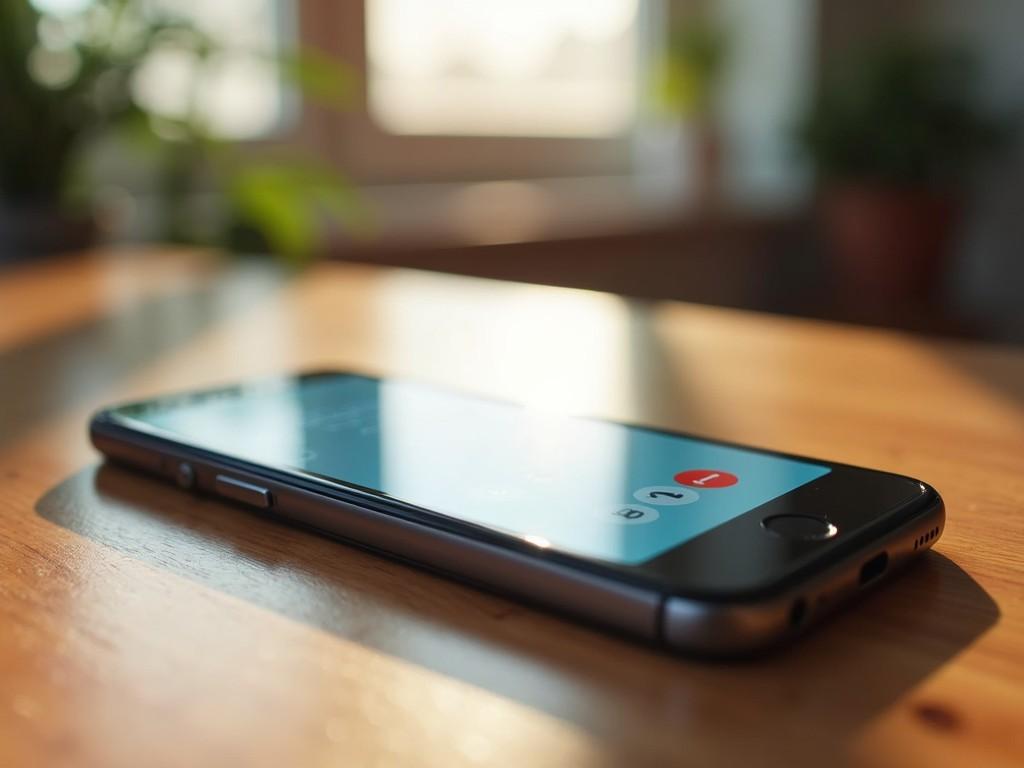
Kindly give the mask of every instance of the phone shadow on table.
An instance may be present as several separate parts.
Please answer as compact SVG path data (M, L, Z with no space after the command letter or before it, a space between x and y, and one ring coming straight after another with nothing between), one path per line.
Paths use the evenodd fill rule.
M110 464L85 469L49 491L35 506L41 517L130 557L295 620L487 690L581 727L624 755L663 748L666 740L678 746L728 730L715 756L742 755L762 746L781 760L809 761L849 740L869 720L960 653L998 620L1000 610L986 592L948 558L933 552L891 585L872 594L791 647L759 659L732 663L692 661L589 629L239 508L195 496ZM924 726L945 727L957 722L956 702L925 702L916 714ZM792 738L794 721L809 738Z

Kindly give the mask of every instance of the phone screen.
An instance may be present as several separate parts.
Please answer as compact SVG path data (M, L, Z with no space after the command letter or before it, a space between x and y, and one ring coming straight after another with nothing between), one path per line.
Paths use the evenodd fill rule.
M150 402L121 409L119 413L168 434L176 440L256 463L295 468L361 487L437 513L524 538L533 544L620 564L637 564L648 560L777 497L831 472L827 466L642 428L539 411L397 380L380 380L344 374L327 374L257 384L220 393Z

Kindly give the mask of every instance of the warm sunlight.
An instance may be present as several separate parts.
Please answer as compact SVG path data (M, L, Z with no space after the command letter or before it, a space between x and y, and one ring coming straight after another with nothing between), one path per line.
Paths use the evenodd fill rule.
M638 0L576 0L553 3L536 0L438 0L429 4L413 0L372 0L367 3L367 43L370 68L369 89L372 113L383 126L394 133L416 134L556 136L608 136L626 131L634 115Z

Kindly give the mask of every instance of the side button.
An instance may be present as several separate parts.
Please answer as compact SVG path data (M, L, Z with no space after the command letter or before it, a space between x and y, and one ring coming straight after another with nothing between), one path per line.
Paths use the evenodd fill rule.
M192 466L187 462L180 462L175 469L175 480L178 486L186 490L192 489L195 485L195 472Z
M270 493L267 489L224 475L217 475L215 479L215 489L218 494L225 497L257 508L266 509L270 508L272 504L272 498Z

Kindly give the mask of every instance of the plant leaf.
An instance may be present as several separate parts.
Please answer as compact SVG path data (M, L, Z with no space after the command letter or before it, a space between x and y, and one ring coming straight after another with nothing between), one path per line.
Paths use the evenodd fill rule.
M282 54L279 58L281 71L301 89L302 93L318 104L340 111L349 109L354 102L357 91L358 78L352 68L344 62L315 48L306 47L290 55Z

